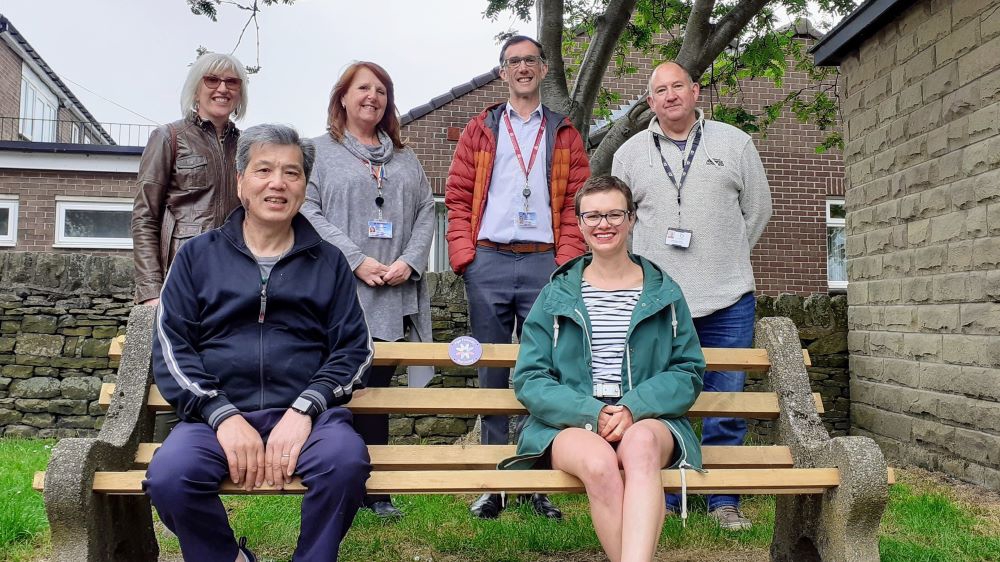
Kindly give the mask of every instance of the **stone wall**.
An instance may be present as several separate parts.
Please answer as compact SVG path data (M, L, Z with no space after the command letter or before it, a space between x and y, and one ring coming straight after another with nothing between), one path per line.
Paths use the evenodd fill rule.
M4 436L57 437L93 435L100 426L102 414L97 402L101 382L113 380L117 363L108 359L110 340L124 331L132 294L132 259L46 253L3 252L0 256L0 427Z
M914 463L1000 490L1000 249L1000 0L917 0L842 60L842 109L846 125L848 290L854 433L873 437L892 460Z
M101 412L96 403L101 382L113 382L117 364L106 357L111 338L124 332L132 294L132 260L116 256L15 252L0 252L0 434L48 437L93 435L100 424ZM846 297L784 295L777 297L760 297L757 317L779 315L791 317L799 327L804 345L810 350L813 366L809 369L814 389L824 395L827 429L840 436L847 432L849 402L846 348ZM428 274L435 339L444 342L469 333L464 283L452 273ZM474 428L475 416L392 416L389 431L395 443L451 443ZM477 387L476 369L458 366L439 370L429 386L444 387ZM751 430L755 440L766 441L770 439L770 423L753 423ZM748 390L767 390L763 374L753 373L748 380ZM405 370L401 369L393 384L406 385Z

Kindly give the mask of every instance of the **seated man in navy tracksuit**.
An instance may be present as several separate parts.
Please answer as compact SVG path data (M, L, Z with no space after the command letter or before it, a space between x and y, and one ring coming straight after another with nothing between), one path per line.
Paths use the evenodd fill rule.
M159 389L181 419L151 461L144 486L165 525L178 536L185 561L255 561L244 540L236 541L217 489L227 477L248 491L265 484L280 489L296 474L307 489L302 504L302 524L294 560L335 561L340 543L361 504L371 467L366 447L352 427L350 412L343 407L358 386L372 359L373 347L355 289L354 275L341 251L321 238L299 211L315 156L313 144L285 125L258 125L241 133L237 150L238 193L242 204L221 227L192 239L181 248L168 274L161 292L154 344L153 371Z

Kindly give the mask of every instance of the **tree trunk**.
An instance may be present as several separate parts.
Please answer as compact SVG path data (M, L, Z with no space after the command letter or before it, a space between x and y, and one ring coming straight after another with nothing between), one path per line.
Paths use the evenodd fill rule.
M599 175L610 174L613 157L618 148L627 140L647 127L654 114L645 100L631 109L628 114L615 122L596 149L590 155L591 175Z

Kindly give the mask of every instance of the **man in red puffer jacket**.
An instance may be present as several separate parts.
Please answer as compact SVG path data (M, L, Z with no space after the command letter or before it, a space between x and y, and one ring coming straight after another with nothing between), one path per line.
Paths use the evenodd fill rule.
M548 69L541 44L523 35L509 38L501 48L500 75L509 87L509 101L489 107L469 122L460 137L446 183L449 260L454 271L464 277L469 305L469 316L473 337L484 343L510 343L515 330L519 338L521 325L555 267L585 252L585 246L574 211L574 195L590 174L587 155L580 135L568 118L540 104L540 85ZM508 444L507 416L484 416L482 423L482 444ZM470 506L471 513L480 518L496 518L504 506L501 494L484 494ZM505 368L479 368L479 385L483 388L508 388L509 370ZM543 494L521 495L541 515L558 520L562 514Z

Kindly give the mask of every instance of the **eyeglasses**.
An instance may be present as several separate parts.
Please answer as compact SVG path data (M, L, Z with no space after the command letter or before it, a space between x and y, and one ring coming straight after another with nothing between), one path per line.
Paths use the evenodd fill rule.
M242 86L242 79L238 78L223 78L212 75L206 75L202 78L204 85L210 89L214 89L218 87L220 83L224 83L229 90L240 90Z
M522 57L517 57L519 56L510 57L504 61L503 65L508 68L515 68L521 65L522 63L526 66L530 68L536 67L540 63L545 61L541 57L532 55Z
M627 217L631 216L632 212L624 210L613 210L606 213L601 213L594 211L581 213L578 215L585 225L592 227L597 227L601 222L605 218L610 226L618 226L624 223Z

